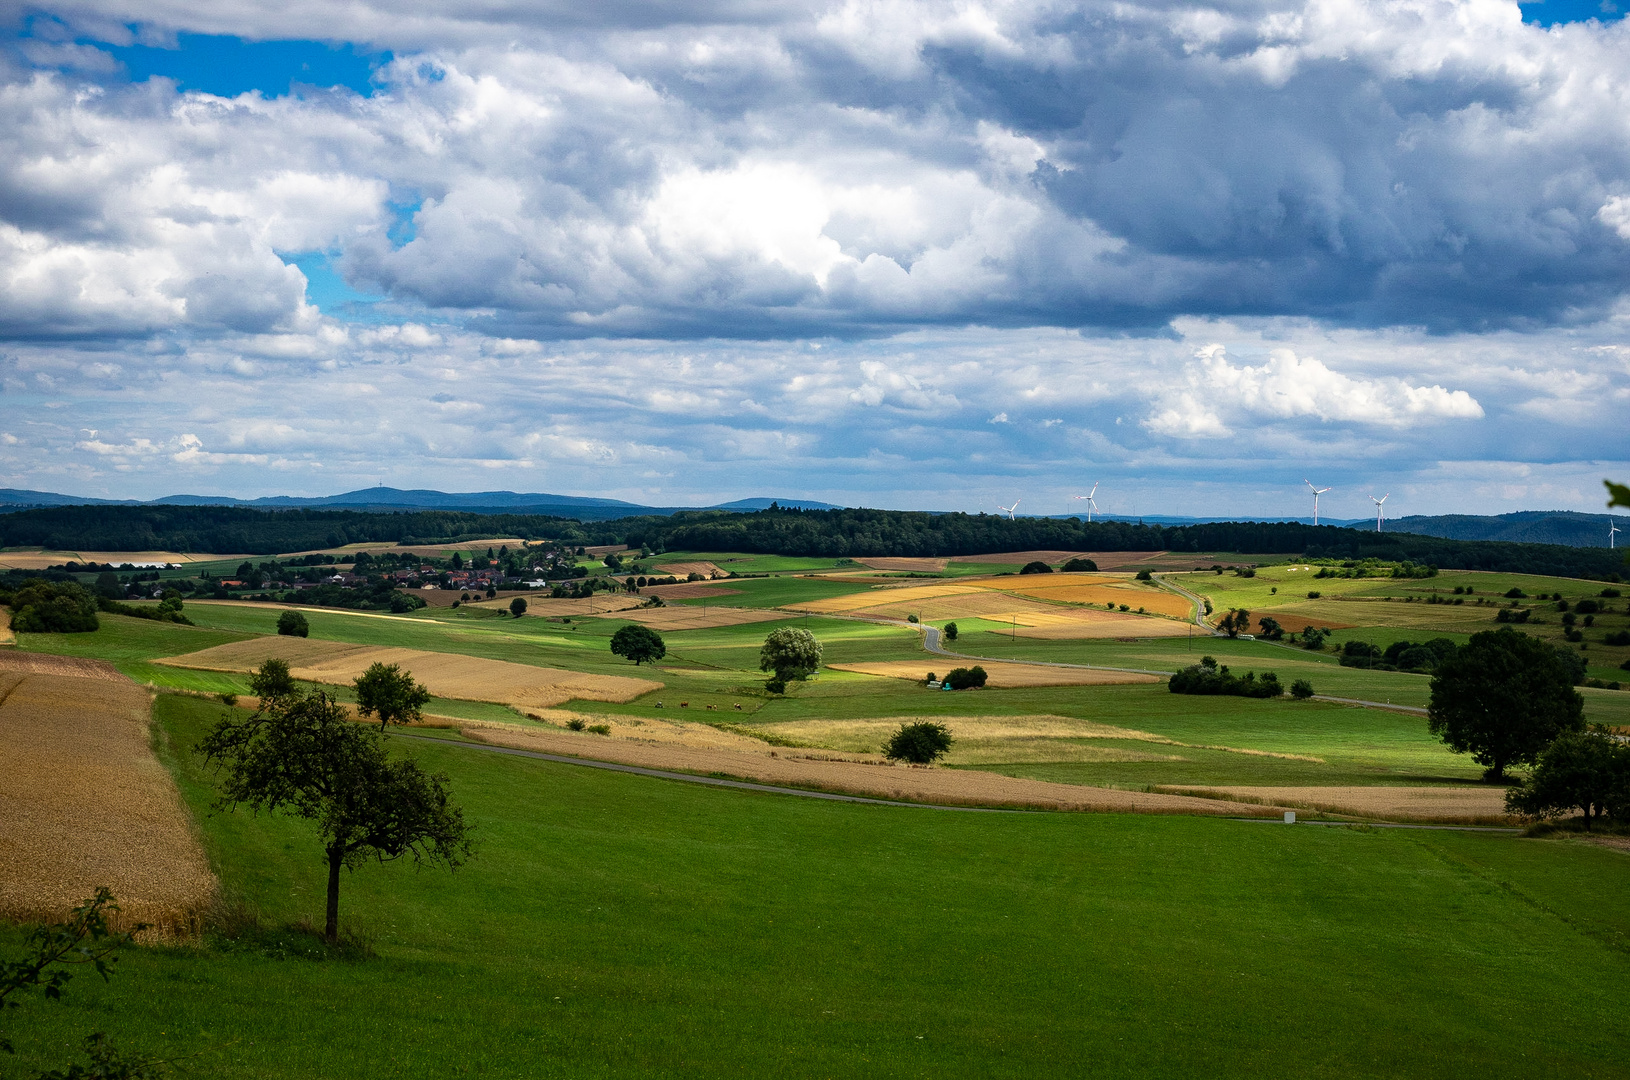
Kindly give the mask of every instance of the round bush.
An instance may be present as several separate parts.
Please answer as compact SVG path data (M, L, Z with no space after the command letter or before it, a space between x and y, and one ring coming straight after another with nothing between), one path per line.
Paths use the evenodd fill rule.
M953 741L950 731L943 725L930 722L919 722L904 725L890 737L884 748L885 756L890 760L902 760L915 764L930 764L948 751Z

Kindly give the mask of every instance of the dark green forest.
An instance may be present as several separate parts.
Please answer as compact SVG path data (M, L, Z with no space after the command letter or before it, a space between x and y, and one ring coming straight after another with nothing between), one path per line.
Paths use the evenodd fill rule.
M407 543L518 537L584 544L626 543L654 550L725 551L819 557L892 556L951 557L1025 550L1226 552L1415 562L1445 568L1545 574L1616 581L1625 572L1620 553L1602 548L1460 540L1341 527L1278 522L1211 523L1180 526L1054 519L856 509L804 510L774 508L753 512L700 511L587 523L553 516L435 511L379 513L317 510L262 511L228 507L154 506L46 507L0 516L0 546L99 551L163 550L276 555L364 542Z

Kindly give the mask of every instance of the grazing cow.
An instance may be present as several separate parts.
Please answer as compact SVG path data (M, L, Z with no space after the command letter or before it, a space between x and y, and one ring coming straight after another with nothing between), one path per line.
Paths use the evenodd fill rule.
M664 707L662 701L658 700L655 704L655 708L660 708Z
M718 707L714 704L709 704L705 707L709 710L714 710Z
M688 708L688 701L682 701L679 707L684 708Z
M742 705L740 703L736 703L734 707L739 711L742 709Z

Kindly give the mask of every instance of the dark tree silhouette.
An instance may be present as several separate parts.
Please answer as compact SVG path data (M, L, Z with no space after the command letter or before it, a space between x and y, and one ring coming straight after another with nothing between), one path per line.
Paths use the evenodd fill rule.
M1473 635L1467 644L1439 662L1432 681L1428 716L1430 729L1456 753L1470 753L1491 780L1503 780L1508 766L1531 762L1560 734L1583 729L1583 700L1573 687L1573 678L1551 645L1506 627Z

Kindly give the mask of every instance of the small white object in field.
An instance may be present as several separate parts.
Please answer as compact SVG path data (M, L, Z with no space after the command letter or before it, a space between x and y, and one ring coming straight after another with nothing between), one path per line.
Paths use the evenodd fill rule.
M1296 815L1295 811L1285 811L1283 818L1285 824L1294 824L1296 821Z

